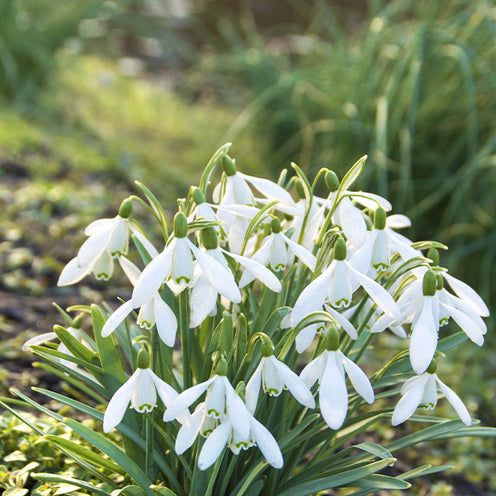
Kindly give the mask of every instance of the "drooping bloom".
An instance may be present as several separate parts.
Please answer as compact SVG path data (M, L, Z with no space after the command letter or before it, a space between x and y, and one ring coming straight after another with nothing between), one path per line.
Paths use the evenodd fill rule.
M304 406L308 408L315 408L315 401L308 387L301 378L286 365L275 357L271 349L265 350L263 348L262 353L265 353L246 386L246 405L251 413L255 412L261 386L270 396L279 396L284 389L288 389L295 399Z
M147 354L141 351L138 355L138 368L132 375L115 393L112 397L105 411L103 423L103 429L105 433L109 432L120 423L130 403L132 408L140 413L149 412L153 410L157 403L157 393L166 407L174 401L179 395L174 388L158 377L149 366ZM179 421L189 423L189 412L183 411L178 417Z
M346 384L345 371L357 393L369 404L374 403L374 392L369 380L362 370L339 350L339 341L337 331L330 331L326 339L327 349L305 367L300 376L310 388L317 380L319 384L319 396L320 410L325 421L330 428L336 430L342 426L346 418L348 407L348 392Z
M427 371L421 375L414 376L406 381L401 390L401 398L393 411L392 422L393 426L401 424L413 415L417 408L421 405L427 410L433 409L437 405L438 397L438 388L445 396L451 404L464 424L470 426L472 422L469 412L461 400L456 393L440 380L436 373L436 366L434 361Z

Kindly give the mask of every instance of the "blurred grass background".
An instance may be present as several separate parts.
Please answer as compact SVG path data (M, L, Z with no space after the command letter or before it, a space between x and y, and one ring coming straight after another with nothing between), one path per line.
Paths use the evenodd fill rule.
M173 209L176 196L184 194L215 149L225 141L233 141L233 153L243 170L274 177L293 160L310 173L325 165L341 175L360 155L369 154L369 164L359 186L388 197L397 211L411 216L414 226L408 233L413 239L436 239L451 246L443 261L453 273L480 291L491 309L495 309L496 245L496 3L488 0L420 0L416 1L316 0L216 0L64 0L0 0L0 354L4 368L0 383L8 388L7 370L26 383L34 381L21 365L30 361L18 348L30 334L48 331L56 317L46 309L51 301L72 302L71 298L90 298L105 287L90 280L79 289L59 290L54 287L58 272L82 242L81 228L94 218L114 214L121 198L133 191L134 178L147 183L165 204ZM494 326L489 320L489 334L483 351L468 345L444 370L476 416L489 425L495 425L496 372ZM494 445L454 444L459 467L488 491L496 489L489 463L495 453ZM473 492L456 493L456 486L428 494L478 494ZM440 459L454 453L439 453Z

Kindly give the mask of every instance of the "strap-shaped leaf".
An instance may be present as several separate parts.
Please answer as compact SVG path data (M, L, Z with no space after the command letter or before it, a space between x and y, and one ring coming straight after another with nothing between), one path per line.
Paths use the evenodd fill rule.
M161 496L178 496L170 489L165 487L154 485L150 486L150 487L156 495Z
M110 494L103 490L87 482L72 478L62 476L54 474L44 473L39 473L33 474L32 472L31 477L42 482L47 482L64 483L73 485L89 491L94 494L101 496L110 496Z
M88 348L77 339L66 329L61 326L56 325L54 328L54 331L59 339L68 349L73 355L95 365L99 365L98 355Z
M349 189L349 188L359 176L361 173L365 164L367 158L367 154L358 160L347 172L343 178L337 191L337 197L339 198L343 193Z
M353 487L359 487L368 488L376 490L390 490L397 489L401 490L410 488L411 484L401 479L380 474L373 474L362 479L355 483L349 484Z
M200 180L199 186L205 195L210 177L214 168L222 157L227 153L232 143L226 143L219 148L213 155L205 167L202 176Z
M367 441L353 446L354 447L371 454L379 458L384 459L393 457L390 451L383 447L375 443Z

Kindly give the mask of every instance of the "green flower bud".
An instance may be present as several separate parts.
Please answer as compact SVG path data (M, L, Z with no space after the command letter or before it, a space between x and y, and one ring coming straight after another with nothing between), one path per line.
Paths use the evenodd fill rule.
M439 291L443 289L444 287L444 277L439 273L436 274L437 284L437 290Z
M295 189L297 194L300 199L304 199L306 198L305 191L302 181L298 178L295 181Z
M203 192L200 188L196 188L196 186L193 190L193 198L194 202L198 205L205 202L206 201L205 196Z
M173 224L174 228L174 234L176 238L183 238L187 236L187 219L183 212L179 212L175 215Z
M201 237L203 246L208 250L214 249L218 248L218 239L217 234L214 228L212 227L207 227L201 231Z
M342 261L346 259L347 252L346 243L342 237L340 237L336 242L334 248L334 259L340 261Z
M137 361L138 367L138 368L142 369L146 369L150 367L150 359L149 354L145 348L142 348L138 353Z
M386 226L386 220L387 216L385 210L381 207L380 207L376 209L374 216L374 225L375 229L382 230L384 230Z
M119 210L119 216L123 218L127 218L131 215L132 209L132 199L130 198L126 198L121 204Z
M73 321L72 320L71 327L78 329L81 327L82 321L82 315L78 315Z
M436 291L437 285L437 280L436 275L432 270L428 270L425 274L423 280L423 295L426 296L434 296Z
M325 182L329 190L329 191L333 192L337 190L338 189L340 184L339 179L335 172L331 170L330 170L326 173L325 178Z
M272 232L275 234L280 233L281 231L281 226L280 221L277 217L273 217L271 223Z
M331 328L330 328L326 337L326 349L329 351L337 351L339 348L340 342L339 333L337 329L333 327Z
M227 376L228 371L228 367L227 362L225 358L221 358L217 364L215 368L215 374L221 376Z
M427 373L431 374L435 374L437 370L437 363L435 359L433 359L430 364L427 370Z
M431 248L428 250L427 257L428 258L432 260L432 265L434 266L438 266L439 264L439 251L435 248Z
M227 155L226 155L222 158L221 163L223 169L227 176L233 176L236 174L237 170L236 171L235 161Z

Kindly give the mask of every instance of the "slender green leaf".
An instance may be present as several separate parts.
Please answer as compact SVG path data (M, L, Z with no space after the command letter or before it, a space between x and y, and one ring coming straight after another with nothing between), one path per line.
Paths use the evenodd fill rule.
M54 474L46 473L32 473L31 477L42 482L47 482L64 483L73 485L89 491L94 494L101 496L110 496L110 494L103 490L87 482Z

